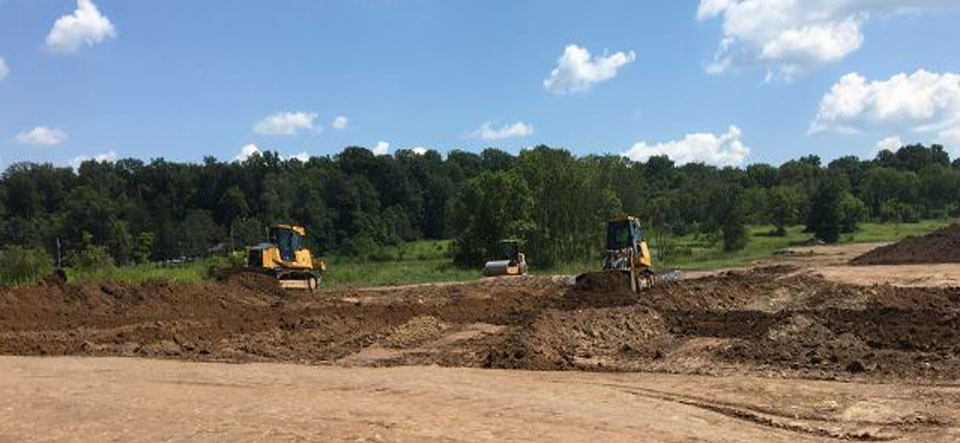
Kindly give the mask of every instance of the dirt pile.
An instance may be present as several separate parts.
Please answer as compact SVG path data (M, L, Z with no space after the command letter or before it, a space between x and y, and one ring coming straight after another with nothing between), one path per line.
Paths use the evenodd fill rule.
M945 228L923 236L910 236L896 243L878 248L868 252L850 261L851 265L886 265L909 264L948 263L960 263L960 224L955 223Z
M379 290L335 290L319 293L277 292L269 286L232 281L192 285L153 283L138 285L47 285L0 291L0 353L38 355L106 355L143 356L214 361L274 361L374 365L435 364L449 366L557 370L655 371L718 374L749 373L820 378L911 378L957 380L960 373L960 290L843 285L793 273L790 268L772 267L724 274L661 286L636 294L627 290L585 289L549 278L527 283L488 281L459 285L410 287Z
M595 271L581 274L576 277L575 284L577 289L585 291L626 291L631 290L630 273L623 271Z
M384 343L387 347L402 348L407 348L440 338L445 327L436 317L422 315L414 317L408 321L394 328L390 334L385 338Z

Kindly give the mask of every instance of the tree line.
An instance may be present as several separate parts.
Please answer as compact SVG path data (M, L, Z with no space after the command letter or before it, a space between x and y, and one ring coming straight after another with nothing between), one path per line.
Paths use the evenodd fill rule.
M208 157L200 164L124 159L113 162L86 161L76 169L45 164L16 163L0 175L0 247L14 246L40 248L54 254L58 240L65 254L79 261L90 248L100 248L118 264L203 256L217 249L239 249L265 240L265 227L275 223L298 223L308 228L310 247L319 253L363 256L382 246L421 239L454 239L454 259L462 265L474 265L495 255L495 241L510 237L522 238L531 261L542 267L593 256L602 248L605 222L612 216L638 214L651 229L664 235L717 234L726 250L741 249L747 240L745 224L771 224L775 233L783 234L787 225L804 224L823 241L836 241L840 233L853 231L860 221L903 222L960 215L960 160L951 161L942 146L909 145L865 161L849 155L823 164L818 156L807 156L779 165L753 164L743 168L722 168L696 163L679 166L663 155L639 163L617 155L573 156L569 151L541 146L514 155L493 148L477 153L454 150L444 157L434 150L419 154L405 149L384 157L360 147L348 147L337 155L311 158L307 163L268 152L240 162L224 162Z

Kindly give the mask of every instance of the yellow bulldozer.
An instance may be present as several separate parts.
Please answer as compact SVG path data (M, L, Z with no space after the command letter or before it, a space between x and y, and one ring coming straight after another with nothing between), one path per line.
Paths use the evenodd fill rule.
M501 240L498 244L499 256L497 260L489 261L485 263L483 274L486 276L506 276L525 275L527 272L527 265L524 254L520 250L520 240Z
M242 271L265 273L275 277L284 289L316 290L322 286L322 275L326 268L322 261L313 259L311 252L305 245L306 230L300 226L279 224L269 228L268 241L249 248L247 252L247 268Z
M606 244L603 267L599 274L590 272L579 275L576 279L576 284L581 287L593 285L595 281L604 279L596 276L609 276L628 285L631 291L636 292L653 286L660 283L682 280L682 273L678 271L671 271L663 273L654 273L653 268L653 261L639 219L631 216L610 220L607 225Z

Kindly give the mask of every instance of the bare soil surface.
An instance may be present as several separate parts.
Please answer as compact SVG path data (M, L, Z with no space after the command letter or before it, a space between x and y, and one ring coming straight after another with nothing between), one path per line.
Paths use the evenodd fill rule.
M955 387L819 382L737 376L719 377L660 374L507 371L432 367L352 368L261 363L251 364L194 363L148 359L0 357L0 441L268 441L421 442L482 441L818 441L827 439L860 440L956 441L960 436L958 425L960 390Z
M739 380L747 391L749 385L808 386L813 379L852 382L854 387L883 383L898 389L930 389L942 404L957 405L951 386L960 385L960 265L851 266L846 263L869 246L795 248L749 269L693 274L684 281L655 287L637 294L599 275L588 285L574 285L571 277L490 278L462 284L424 285L371 289L339 289L319 293L285 292L259 276L227 278L224 282L185 285L154 282L141 285L66 285L54 280L32 287L0 290L0 355L142 357L201 362L256 363L302 363L348 369L316 369L374 374L377 367L437 367L550 371L558 377L616 377L639 372L637 379L675 374L692 387L706 380ZM803 436L875 439L890 435L947 435L957 421L953 414L924 412L913 419L852 420L857 426L840 425L823 415L797 415L821 420L798 431L786 418L795 399L770 400L757 393L765 409L718 406L694 406L722 416L744 419ZM909 410L918 399L907 396L885 400L892 411ZM522 391L528 372L498 371L489 374L517 374L516 390ZM722 439L776 439L765 435L714 435ZM686 395L669 390L656 393L675 400ZM879 426L864 434L857 434L866 422ZM446 374L478 374L460 368ZM406 369L392 369L384 374L405 373ZM586 375L582 371L610 373L606 375ZM678 401L687 406L701 400Z

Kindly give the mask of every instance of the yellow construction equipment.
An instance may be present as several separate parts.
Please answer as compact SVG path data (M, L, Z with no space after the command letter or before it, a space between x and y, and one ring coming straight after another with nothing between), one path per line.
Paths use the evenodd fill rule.
M634 292L648 288L660 283L681 280L683 274L678 271L672 271L658 274L653 272L653 262L639 219L631 216L609 220L607 227L606 247L602 273L608 275L618 275L621 280L628 280L630 289ZM594 273L586 273L578 276L576 280L578 285L589 284Z
M306 230L300 226L278 224L269 229L268 241L249 248L247 254L247 271L259 272L274 276L279 282L282 288L289 289L316 290L322 286L322 275L325 270L325 264L321 261L313 259L311 252L305 245Z
M520 240L503 240L498 243L499 256L498 260L486 262L484 268L484 276L525 275L527 272L527 265L525 260L525 256L520 250Z

